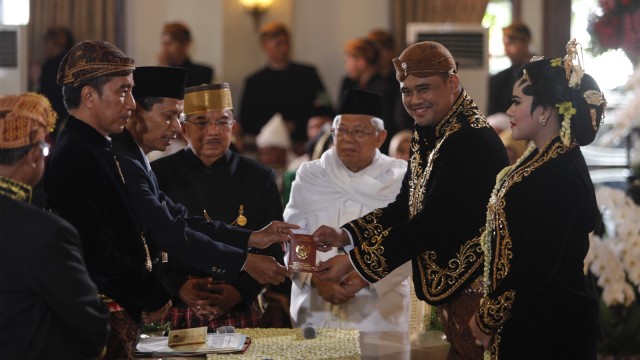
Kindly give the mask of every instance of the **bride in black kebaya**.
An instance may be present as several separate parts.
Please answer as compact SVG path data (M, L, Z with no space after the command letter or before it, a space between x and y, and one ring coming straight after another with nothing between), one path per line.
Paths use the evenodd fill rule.
M487 221L482 240L484 255L484 295L477 313L469 322L478 344L485 347L485 359L596 359L597 303L587 284L583 270L583 261L589 246L588 234L594 229L598 213L594 190L580 146L592 143L603 117L606 101L595 80L583 72L579 59L576 41L572 39L567 46L567 54L564 58L546 59L535 57L521 69L512 94L512 104L507 113L510 117L512 136L515 140L530 140L533 144L514 165L506 168L499 175L487 208Z

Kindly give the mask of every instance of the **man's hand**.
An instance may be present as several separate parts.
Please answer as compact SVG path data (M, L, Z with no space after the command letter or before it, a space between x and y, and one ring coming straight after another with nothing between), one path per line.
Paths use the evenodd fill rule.
M323 252L327 252L333 247L339 247L344 246L350 244L350 240L348 235L346 231L340 228L335 228L323 225L316 229L313 234L314 240L317 244L317 249Z
M311 285L318 289L319 295L326 301L331 303L335 305L340 305L345 303L353 298L356 295L341 286L342 285L332 282L320 280L317 276L313 275L312 274L311 281Z
M362 289L366 287L369 283L360 276L356 271L353 271L344 278L340 284L341 287L346 290L355 294Z
M217 283L210 286L210 289L213 293L213 300L211 303L211 307L215 317L216 317L228 311L236 305L241 302L243 298L236 288L231 285L227 283Z
M335 282L338 283L348 274L354 270L353 266L349 260L347 255L337 255L324 262L321 262L315 269L313 274L322 280Z
M205 309L214 300L214 296L209 291L210 286L214 286L214 282L213 278L190 278L182 285L178 293L179 298L196 312L199 317L208 317L214 315Z
M474 315L469 322L469 327L472 334L476 339L476 345L481 346L485 349L489 349L493 335L487 334L482 331L478 325Z
M249 238L248 247L253 248L263 249L276 242L283 243L288 242L292 233L291 229L300 229L298 225L277 221L272 221L268 226L258 231L252 232Z
M156 323L160 323L163 317L167 312L172 305L172 301L168 301L164 306L157 310L149 312L143 311L141 315L142 320L146 324Z
M248 253L247 256L247 260L243 269L245 271L257 281L262 284L269 284L277 285L283 282L286 277L290 277L291 275L288 269L277 262L273 257Z

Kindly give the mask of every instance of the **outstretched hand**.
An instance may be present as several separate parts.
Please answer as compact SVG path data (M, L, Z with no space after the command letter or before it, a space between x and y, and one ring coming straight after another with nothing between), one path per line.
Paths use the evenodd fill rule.
M352 271L341 281L340 286L344 289L354 294L366 287L369 283L360 276L357 271Z
M348 274L354 269L347 255L337 255L325 261L320 263L314 270L314 275L320 279L325 281L340 282Z
M320 296L326 301L331 303L335 305L340 305L345 303L350 300L355 296L355 292L352 292L347 289L343 288L340 284L333 282L321 280L315 275L312 275L311 284L317 289Z
M286 277L291 277L291 274L288 269L277 262L273 257L248 253L247 256L247 260L243 269L245 271L252 277L261 284L269 284L277 285L283 282Z
M258 231L252 232L249 238L248 246L252 248L264 249L276 242L283 243L288 242L293 229L300 229L298 225L277 221L272 221L268 226Z
M317 249L320 251L325 252L329 251L332 247L339 247L347 245L351 242L346 231L340 228L335 228L323 225L316 229L313 234L312 234L317 245Z

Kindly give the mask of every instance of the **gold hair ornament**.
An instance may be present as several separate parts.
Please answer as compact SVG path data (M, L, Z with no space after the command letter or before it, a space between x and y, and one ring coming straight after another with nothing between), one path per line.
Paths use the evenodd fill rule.
M523 69L523 73L522 78L523 79L527 82L531 84L532 84L532 82L528 73L526 69Z
M602 122L604 119L604 109L606 108L607 104L604 94L595 90L587 90L583 95L587 103L596 107L603 106L603 110ZM596 109L592 108L589 110L593 129L597 130L598 126L596 119L597 116Z
M582 58L582 48L581 44L577 43L574 38L567 43L566 48L567 53L564 59L565 75L570 84L568 84L570 88L575 88L579 87L584 73L581 62L580 58ZM580 46L580 57L578 57L577 47Z

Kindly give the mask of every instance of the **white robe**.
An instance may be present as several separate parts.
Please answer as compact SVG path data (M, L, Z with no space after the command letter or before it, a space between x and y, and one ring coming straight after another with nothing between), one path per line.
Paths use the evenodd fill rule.
M290 200L284 212L284 220L301 226L300 233L311 233L322 225L338 227L371 211L376 208L383 207L394 200L400 189L402 180L407 167L407 162L388 157L377 150L371 165L355 174L347 169L335 153L333 149L329 149L319 160L303 163L297 172L296 178L292 186ZM302 327L309 322L318 327L349 328L356 328L362 331L408 331L410 302L409 297L409 284L412 264L408 262L377 283L371 284L358 292L354 298L342 305L334 305L324 300L310 283L311 274L305 273L293 273L290 312L294 327ZM327 253L317 251L316 262L331 258L339 252L334 248Z

